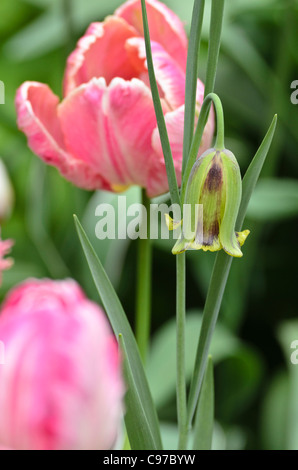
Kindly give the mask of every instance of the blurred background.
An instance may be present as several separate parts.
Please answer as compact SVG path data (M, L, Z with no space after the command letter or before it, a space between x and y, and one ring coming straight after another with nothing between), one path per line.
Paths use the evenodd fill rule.
M298 105L291 103L291 83L298 78L298 0L226 0L221 53L215 90L223 101L226 125L226 144L235 154L244 173L268 128L274 114L278 114L278 128L264 169L250 205L244 227L252 231L243 249L244 259L234 260L212 347L215 366L215 410L216 424L213 447L223 449L298 449L298 365L291 364L291 342L298 339L297 305L298 301L297 248L298 232ZM123 2L117 0L0 0L0 79L5 85L5 105L0 105L0 156L6 167L14 189L14 204L10 216L2 224L2 237L14 239L14 267L5 273L0 295L2 299L11 287L29 277L76 278L91 299L99 301L74 229L73 214L78 214L119 295L132 325L134 321L135 266L137 242L104 240L100 242L95 236L95 208L101 201L117 205L117 196L107 193L90 193L77 189L60 177L56 170L46 166L28 149L25 136L17 130L14 100L17 87L27 79L47 83L60 97L66 58L91 21L100 21ZM165 442L169 449L176 437L175 418L175 258L170 252L172 244L165 241L155 241L153 272L153 309L152 346L147 368L152 391L162 423ZM200 326L201 314L214 258L212 253L192 252L188 259L187 316L187 373L190 378ZM193 1L167 0L166 4L179 14L189 32ZM207 1L199 76L204 80L209 22L210 1ZM133 188L127 193L128 201L136 202L140 196L138 188Z

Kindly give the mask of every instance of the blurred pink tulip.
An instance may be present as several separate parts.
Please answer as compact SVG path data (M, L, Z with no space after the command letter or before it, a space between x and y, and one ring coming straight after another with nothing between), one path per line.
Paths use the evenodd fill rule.
M19 128L27 135L29 147L47 163L56 166L64 177L80 187L87 189L103 189L120 192L132 184L145 187L150 198L168 191L166 172L152 100L147 69L140 0L128 0L103 22L91 24L86 33L79 41L75 50L68 58L64 81L64 98L61 103L47 85L35 82L26 82L18 89L16 100ZM182 23L176 15L162 3L156 0L146 0L155 70L179 184L181 175L186 63L187 53L187 39ZM213 117L211 116L205 129L200 153L210 147L213 134ZM204 86L198 79L197 92L197 113L203 100Z
M123 388L117 344L102 310L86 298L78 285L73 281L28 280L10 293L3 306L0 318L0 336L5 352L4 364L0 365L0 446L18 450L109 449L114 445L121 424Z
M2 283L2 271L8 269L12 266L13 262L11 258L9 258L5 259L4 256L8 254L10 250L13 245L13 241L11 240L7 240L3 241L0 237L0 287Z

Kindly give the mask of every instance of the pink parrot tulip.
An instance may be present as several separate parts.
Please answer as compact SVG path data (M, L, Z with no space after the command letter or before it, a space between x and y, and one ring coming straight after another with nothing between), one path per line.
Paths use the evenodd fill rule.
M110 449L114 445L121 424L123 389L118 348L103 311L98 306L87 299L79 287L74 281L29 280L12 290L3 306L0 317L0 339L4 347L4 363L0 365L0 448L11 448L17 450L53 450Z
M12 266L13 262L11 258L6 258L5 260L4 256L8 254L10 250L13 245L13 241L11 240L4 240L4 241L0 239L0 287L2 283L2 271L8 269Z
M168 187L165 167L149 84L142 24L141 0L128 0L103 22L92 23L68 59L64 79L64 97L62 101L44 84L26 81L17 91L16 102L19 128L26 134L30 148L47 163L58 168L63 176L78 186L87 189L102 189L114 191L121 191L132 185L144 187L151 198L167 191ZM156 0L146 0L155 71L158 84L179 185L181 180L182 152L185 90L185 76L187 52L187 39L182 23L176 15L162 3ZM211 114L204 133L200 153L210 147L213 134L213 118ZM197 114L203 101L204 89L202 82L197 80Z

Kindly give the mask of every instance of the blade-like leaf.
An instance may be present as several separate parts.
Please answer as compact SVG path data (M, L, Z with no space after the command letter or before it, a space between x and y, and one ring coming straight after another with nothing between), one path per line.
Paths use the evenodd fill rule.
M141 415L130 416L131 410L127 409L126 423L128 436L132 449L157 450L162 449L160 433L157 415L153 402L148 384L134 336L120 301L112 285L109 280L103 267L88 239L86 234L76 216L74 216L75 223L78 234L94 281L102 302L112 326L114 332L117 337L121 334L125 345L126 353L126 370L129 370L133 380L129 381L135 388L129 392L136 395L140 401L145 418L140 421ZM139 434L136 438L136 429Z
M148 71L152 96L161 142L165 163L171 199L173 204L179 204L180 200L177 181L170 144L164 117L160 100L159 93L154 70L152 55L150 38L148 20L145 0L141 0L142 4L143 27L146 50L146 55L148 67Z
M275 115L269 128L267 133L262 142L258 150L250 164L244 176L242 186L242 198L238 214L236 225L236 231L241 230L251 196L257 182L271 144L275 131L277 120L277 115Z
M214 417L214 388L213 367L211 355L209 356L204 379L198 403L194 434L193 450L211 450L213 433Z
M123 369L125 382L127 386L127 391L125 397L125 408L126 412L125 417L125 423L128 434L130 444L133 450L141 450L148 449L147 445L152 439L152 435L145 410L139 393L134 374L129 361L128 355L123 336L119 334L119 341L123 358Z
M183 142L183 160L182 175L184 171L193 136L194 131L196 96L198 72L199 53L202 27L203 18L204 14L205 0L195 0L193 10L190 34L188 51L186 72L185 103L184 137Z

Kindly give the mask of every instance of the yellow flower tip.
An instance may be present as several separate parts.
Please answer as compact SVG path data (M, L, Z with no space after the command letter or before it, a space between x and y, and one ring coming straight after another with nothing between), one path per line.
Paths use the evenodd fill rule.
M169 215L170 214L165 214L165 218L166 224L170 232L178 228L182 224L182 220L180 221L176 221L172 219Z
M241 232L235 232L236 238L236 242L238 246L235 245L235 243L230 245L229 246L228 248L224 246L223 248L227 254L234 257L240 258L244 255L243 254L240 248L244 243L250 232L249 230L245 230Z
M250 233L250 231L249 230L245 230L241 232L236 232L237 239L241 247L244 243L245 243L246 239Z

